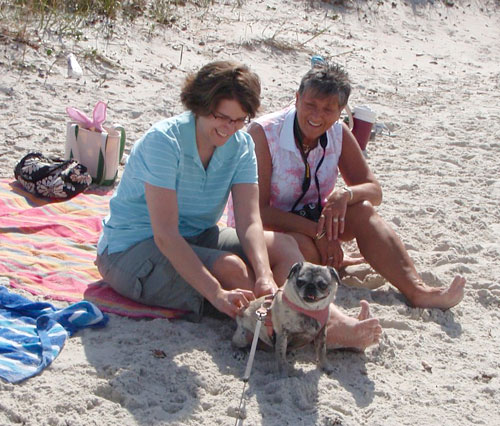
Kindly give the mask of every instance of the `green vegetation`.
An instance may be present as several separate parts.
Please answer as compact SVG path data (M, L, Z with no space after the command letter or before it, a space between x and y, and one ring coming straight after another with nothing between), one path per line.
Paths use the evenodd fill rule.
M213 4L213 0L34 0L0 0L0 44L13 44L17 53L8 63L24 71L37 72L41 75L49 75L54 65L67 59L67 40L85 41L95 33L107 40L111 40L120 27L142 17L147 28L145 33L151 36L161 27L173 25L182 14L184 6L189 3L196 7L207 8ZM97 47L86 47L80 53L88 70L104 81L106 74L104 68L120 68L119 64L109 58ZM30 49L35 50L50 59L50 64L47 69L38 67L26 60L26 54Z
M34 47L38 40L47 34L63 37L72 37L78 40L83 36L83 29L89 27L97 28L106 38L112 38L115 27L120 20L127 21L133 21L139 17L146 17L151 20L152 25L170 25L176 21L179 8L185 6L188 1L196 6L207 7L212 4L213 0L111 0L0 0L0 41L15 41Z

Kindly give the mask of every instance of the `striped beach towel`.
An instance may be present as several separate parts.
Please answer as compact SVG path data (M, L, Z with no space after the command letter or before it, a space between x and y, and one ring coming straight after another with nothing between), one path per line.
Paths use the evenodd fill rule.
M3 284L56 300L75 302L85 299L97 305L101 310L131 317L146 317L179 318L183 313L179 311L142 305L120 296L102 281L94 262L96 254L96 244L102 228L102 220L107 214L111 191L85 192L69 200L57 202L40 199L25 191L16 181L0 180L0 275Z
M87 327L105 326L108 320L107 316L103 315L100 310L91 303L83 301L71 305L63 309L58 310L48 303L42 302L33 302L22 296L14 293L10 293L6 287L0 286L0 378L12 383L16 383L38 374L52 362L59 354L67 338L82 328Z

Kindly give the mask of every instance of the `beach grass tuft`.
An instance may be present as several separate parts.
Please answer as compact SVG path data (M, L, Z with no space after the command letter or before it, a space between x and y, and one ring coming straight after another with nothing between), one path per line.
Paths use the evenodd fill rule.
M170 26L175 22L180 14L179 9L189 3L197 7L208 7L213 4L213 0L92 0L0 0L0 42L8 42L13 41L33 47L47 35L69 38L80 39L83 35L84 29L93 27L98 28L106 38L112 38L116 25L122 21L133 21L140 17L147 17L155 25L163 25Z

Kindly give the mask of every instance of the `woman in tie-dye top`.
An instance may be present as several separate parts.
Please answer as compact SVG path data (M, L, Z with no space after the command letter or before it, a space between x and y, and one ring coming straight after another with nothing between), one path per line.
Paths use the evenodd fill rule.
M341 67L324 62L314 66L302 79L296 98L295 106L261 117L250 124L248 131L255 141L259 179L259 201L264 228L285 232L295 238L306 260L339 268L344 264L341 242L356 239L360 252L372 267L402 292L413 306L449 308L460 302L464 292L465 278L456 276L450 287L433 288L425 284L419 275L403 244L393 230L377 213L375 207L382 202L382 191L379 183L370 169L355 138L347 126L339 121L343 109L347 104L351 89L347 73ZM337 185L338 171L342 174L345 185Z

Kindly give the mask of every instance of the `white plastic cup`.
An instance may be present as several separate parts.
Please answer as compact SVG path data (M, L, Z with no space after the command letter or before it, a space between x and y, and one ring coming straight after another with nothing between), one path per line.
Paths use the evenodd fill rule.
M363 152L366 148L366 146L370 138L371 132L373 126L376 121L376 113L369 106L365 105L355 106L352 113L353 117L353 125L352 132L356 138L361 149Z

